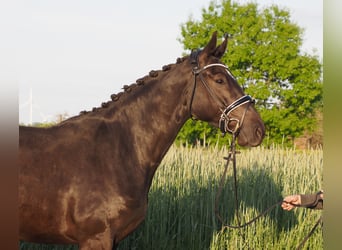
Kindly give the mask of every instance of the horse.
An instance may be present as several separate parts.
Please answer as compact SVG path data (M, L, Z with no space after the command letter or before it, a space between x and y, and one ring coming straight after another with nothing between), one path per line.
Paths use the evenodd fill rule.
M148 201L148 194L155 171L185 122L191 118L207 122L221 129L223 133L238 133L237 141L239 145L250 147L257 146L262 142L265 132L263 121L253 105L253 99L244 93L228 67L220 61L227 48L227 37L217 46L217 32L214 32L208 44L202 49L195 50L189 55L177 59L177 63L166 65L160 70L153 70L146 76L137 80L134 84L124 86L124 91L111 95L111 100L90 111L83 111L77 115L48 128L19 126L19 239L28 242L62 244L78 244L79 249L116 249L118 243L135 230L145 217Z

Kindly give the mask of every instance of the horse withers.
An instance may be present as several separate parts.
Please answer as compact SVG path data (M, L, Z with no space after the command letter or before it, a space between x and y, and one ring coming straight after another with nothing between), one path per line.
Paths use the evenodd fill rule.
M220 60L226 50L227 37L218 47L216 31L203 50L194 51L191 55L178 59L177 63L164 66L162 70L152 72L132 85L124 87L125 91L111 96L112 100L104 103L100 107L71 118L49 128L19 127L19 208L20 240L31 242L66 244L78 244L80 249L115 249L118 243L138 227L144 219L147 208L147 197L155 171L184 123L191 117L213 124L224 132L233 132L238 134L238 143L243 146L257 146L262 142L265 131L264 124L255 109L251 98L246 96L229 70Z

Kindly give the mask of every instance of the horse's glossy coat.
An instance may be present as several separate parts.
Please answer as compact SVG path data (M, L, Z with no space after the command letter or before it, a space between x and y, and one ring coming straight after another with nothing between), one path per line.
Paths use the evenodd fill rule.
M80 249L112 249L143 221L147 208L147 196L155 172L159 164L173 142L179 130L191 114L198 119L206 121L217 126L221 115L219 107L202 84L197 83L194 90L194 78L192 60L188 56L181 59L175 64L165 66L162 71L154 71L134 85L125 87L125 92L118 95L112 95L112 101L105 103L101 107L69 119L55 126L47 128L20 127L19 134L19 203L20 239L33 242L58 243L68 243L79 244ZM210 88L217 96L229 104L244 95L236 80L223 69L219 67L212 67L204 72L202 76ZM253 106L243 105L232 112L238 117L247 109L238 139L239 144L245 146L256 146L261 143L264 135L264 126ZM227 40L217 47L215 32L211 40L198 56L199 67L218 62L226 49Z

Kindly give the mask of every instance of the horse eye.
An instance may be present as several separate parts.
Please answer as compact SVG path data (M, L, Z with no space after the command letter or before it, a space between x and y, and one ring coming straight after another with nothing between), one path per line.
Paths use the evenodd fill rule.
M221 84L224 82L223 79L218 79L217 78L216 83Z

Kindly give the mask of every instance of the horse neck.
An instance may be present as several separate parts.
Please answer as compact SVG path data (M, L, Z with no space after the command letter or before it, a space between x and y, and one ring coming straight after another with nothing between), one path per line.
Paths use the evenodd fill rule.
M100 117L106 121L106 135L101 137L105 141L111 140L115 145L113 145L113 151L118 150L128 144L130 148L125 150L130 153L130 158L134 160L133 164L149 168L148 172L154 174L157 167L173 142L179 131L185 122L190 116L190 112L189 108L191 95L193 88L193 77L190 66L184 62L181 64L176 64L168 71L160 71L158 76L146 77L143 86L134 87L129 93L124 93L116 102L112 102L103 112ZM99 141L96 145L103 145Z

